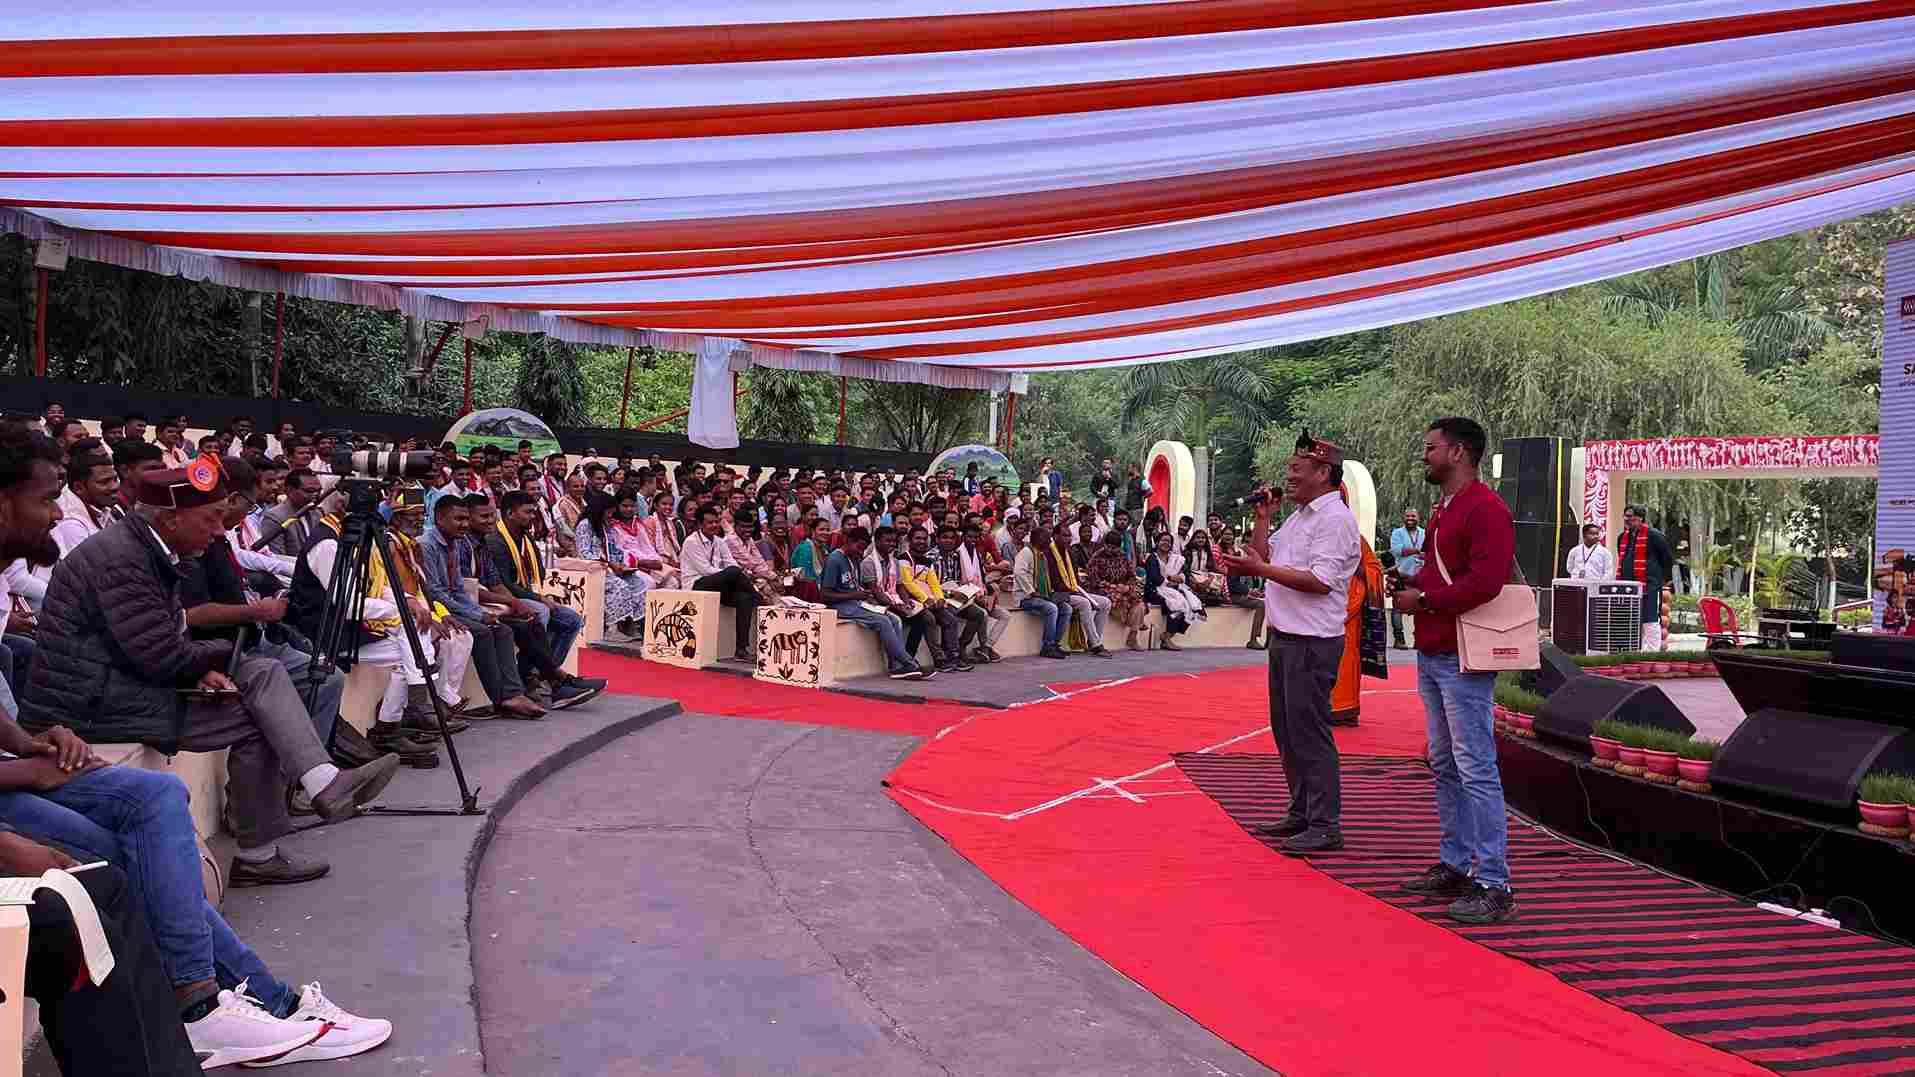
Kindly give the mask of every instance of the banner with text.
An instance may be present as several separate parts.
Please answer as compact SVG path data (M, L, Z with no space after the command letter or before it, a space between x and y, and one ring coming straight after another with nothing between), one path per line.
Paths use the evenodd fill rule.
M1884 277L1885 315L1880 406L1880 473L1872 596L1877 624L1889 631L1915 635L1915 239L1892 244L1886 252Z

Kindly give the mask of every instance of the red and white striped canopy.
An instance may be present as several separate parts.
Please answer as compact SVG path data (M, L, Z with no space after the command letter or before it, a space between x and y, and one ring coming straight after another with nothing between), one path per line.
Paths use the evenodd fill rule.
M58 0L15 12L0 32L26 39L0 45L0 203L70 228L315 279L393 286L409 296L637 330L718 337L873 361L1030 371L1171 359L1337 334L1539 293L1759 240L1915 198L1915 0L1230 0L1112 5L1085 0L709 0L703 3L337 0L269 9L235 0Z

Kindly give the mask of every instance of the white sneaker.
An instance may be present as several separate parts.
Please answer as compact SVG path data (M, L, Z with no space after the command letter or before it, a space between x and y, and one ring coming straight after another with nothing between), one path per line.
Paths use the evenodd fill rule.
M275 1017L257 1000L246 994L246 983L242 982L236 989L219 991L217 1008L205 1016L184 1026L204 1070L236 1063L271 1064L312 1043L324 1034L324 1029L307 1022Z
M325 996L318 982L302 985L300 1006L287 1020L323 1027L320 1035L297 1049L278 1057L246 1063L252 1069L291 1063L345 1058L368 1051L385 1042L392 1034L392 1024L386 1020L361 1017L344 1010Z

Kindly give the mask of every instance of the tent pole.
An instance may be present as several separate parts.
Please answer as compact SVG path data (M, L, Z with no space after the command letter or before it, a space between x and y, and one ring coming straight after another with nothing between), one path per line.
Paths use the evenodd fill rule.
M463 339L464 363L464 381L463 398L461 415L468 414L472 411L472 379L471 356L471 339Z
M283 358L283 334L285 311L285 297L283 291L276 292L274 353L271 386L271 395L276 401L280 396L281 369Z
M1015 393L1007 395L1006 422L1004 440L1004 454L1009 457L1013 449L1015 424L1017 408L1017 397Z
M836 444L845 445L846 437L848 383L848 376L840 376L839 409Z
M36 271L35 330L34 345L35 376L45 378L47 371L46 321L47 317L49 277L48 270L39 267Z
M627 411L631 386L635 346L628 346L624 375L624 380L619 417L619 429L625 429L627 420Z

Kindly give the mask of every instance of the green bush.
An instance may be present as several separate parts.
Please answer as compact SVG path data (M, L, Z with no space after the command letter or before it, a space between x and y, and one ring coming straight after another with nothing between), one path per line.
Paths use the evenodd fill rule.
M1523 689L1519 686L1517 674L1503 673L1498 676L1493 695L1494 702L1516 712L1531 715L1539 714L1544 702L1543 697Z
M1712 739L1704 738L1689 738L1683 742L1678 751L1679 758L1693 760L1712 760L1720 747L1720 742Z
M1871 803L1882 804L1907 804L1915 800L1915 777L1890 771L1876 771L1865 775L1860 788L1860 799Z
M1689 740L1688 735L1672 730L1652 726L1645 735L1644 747L1650 750L1679 753Z
M1597 721L1593 728L1593 734L1606 739L1620 741L1622 728L1626 724L1616 719L1604 718Z
M1845 628L1854 628L1870 626L1873 622L1873 611L1868 608L1853 609L1841 611L1836 617L1837 624Z
M1612 736L1626 747L1641 749L1650 747L1654 735L1660 732L1657 728L1639 724L1619 721L1615 725L1616 731Z

